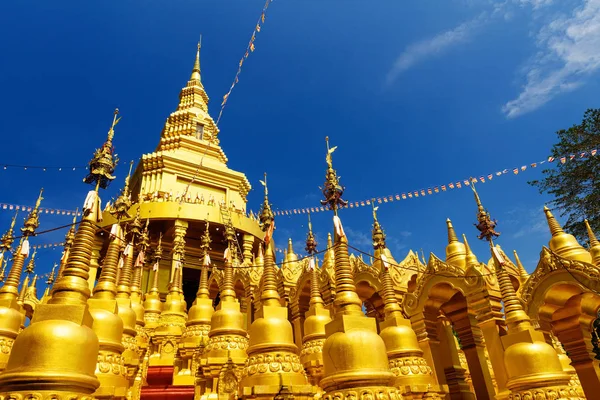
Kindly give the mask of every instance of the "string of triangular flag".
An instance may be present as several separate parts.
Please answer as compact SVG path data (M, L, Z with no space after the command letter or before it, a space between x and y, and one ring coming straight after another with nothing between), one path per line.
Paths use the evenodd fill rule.
M45 214L49 214L71 216L82 216L81 212L78 212L75 210L53 209L40 207L39 212ZM0 210L13 210L18 211L20 210L26 212L31 212L34 207L30 206L18 205L6 203L0 203Z
M25 171L32 170L42 170L43 172L50 171L56 171L60 172L65 171L74 171L84 169L88 170L88 166L41 166L27 165L5 164L0 164L1 170L16 169L20 169Z
M442 185L428 187L427 189L422 189L389 195L381 197L372 197L368 199L360 201L351 201L343 208L353 208L360 207L409 199L423 197L454 189L460 189L465 186L470 186L471 183L476 182L484 183L498 177L509 175L517 175L525 171L529 168L535 168L546 163L554 163L555 161L564 164L569 161L574 161L588 157L596 156L598 149L591 150L560 157L553 157L551 156L544 160L523 165L515 168L505 169L489 174L458 180ZM274 215L279 216L290 216L300 214L323 212L328 210L327 207L308 207L274 211Z
M217 120L216 124L218 125L222 116L225 106L232 92L234 87L239 83L239 77L241 73L243 64L250 54L255 51L255 45L254 43L258 33L260 32L265 21L266 16L266 12L269 5L273 0L266 0L259 18L254 29L247 47L245 52L242 58L240 59L237 71L234 79L227 93L223 97L221 108Z

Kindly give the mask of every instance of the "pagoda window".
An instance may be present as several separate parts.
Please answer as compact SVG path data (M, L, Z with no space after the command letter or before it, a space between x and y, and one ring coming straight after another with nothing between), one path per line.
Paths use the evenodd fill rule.
M196 131L196 138L202 140L203 138L204 129L204 125L200 124L197 124Z

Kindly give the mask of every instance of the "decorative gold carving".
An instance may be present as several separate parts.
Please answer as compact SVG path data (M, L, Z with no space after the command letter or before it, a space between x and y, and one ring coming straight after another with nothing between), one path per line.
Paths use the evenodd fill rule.
M126 377L127 375L127 369L125 365L125 361L123 357L119 354L115 353L100 353L98 357L96 369L96 373L119 375Z
M323 344L324 346L325 340L323 339L317 339L315 340L311 340L304 343L301 350L300 357L303 357L309 354L320 353L322 352Z
M208 352L212 350L219 350L217 349L226 350L231 350L242 349L244 350L248 348L248 339L239 336L227 335L223 335L219 336L215 336L210 339L209 343L206 347L205 351Z
M397 376L404 375L431 375L433 370L428 366L425 359L421 357L406 357L394 359L389 361L390 370Z
M0 400L95 400L92 396L87 395L83 395L76 393L48 391L37 391L35 392L29 392L19 393L15 392L4 395L0 395Z
M13 339L4 338L0 338L0 352L3 354L10 354L14 341Z
M511 392L508 397L509 400L546 400L569 399L586 399L580 396L575 388L566 386L552 386L554 387L549 387Z
M272 373L279 372L298 372L302 370L302 365L298 356L289 354L283 354L276 352L272 352L250 357L247 359L244 371L244 376L270 372Z

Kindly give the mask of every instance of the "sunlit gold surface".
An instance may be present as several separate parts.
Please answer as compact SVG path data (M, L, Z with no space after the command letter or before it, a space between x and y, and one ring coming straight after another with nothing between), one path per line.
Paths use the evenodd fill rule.
M83 221L66 234L64 255L41 300L37 298L33 257L22 251L26 237L19 241L12 255L12 267L0 292L0 400L30 399L161 398L217 400L237 398L254 399L411 400L445 398L455 400L594 399L600 391L600 365L594 350L594 323L600 310L600 244L588 224L589 252L563 230L548 208L544 211L552 237L548 247L543 247L537 268L529 274L514 251L514 264L497 244L492 247L492 259L487 264L479 262L465 236L461 242L449 219L445 258L432 254L426 262L411 250L399 263L392 254L374 207L373 258L352 253L337 212L345 205L344 190L333 164L334 147L327 146L323 206L334 210L334 234L328 234L327 250L312 262L296 254L290 238L281 265L275 265L274 218L266 189L260 214L247 212L246 198L251 186L243 173L230 169L218 138L219 130L208 113L208 97L202 84L199 45L190 78L180 93L178 108L166 120L156 151L143 155L133 174L128 175L118 198L101 213L96 196L86 199ZM105 144L94 153L85 181L103 189L114 177L113 136L119 119L116 111ZM475 190L480 238L490 240L500 235ZM35 210L27 217L21 232L32 238L39 224L40 193ZM15 217L9 230L0 239L0 252L6 261L13 249ZM317 251L310 221L306 249L309 257ZM20 286L24 266L28 275ZM31 318L30 326L24 329L26 318Z

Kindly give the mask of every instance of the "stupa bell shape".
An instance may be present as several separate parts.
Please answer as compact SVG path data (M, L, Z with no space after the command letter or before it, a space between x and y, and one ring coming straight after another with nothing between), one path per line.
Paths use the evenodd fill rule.
M451 221L450 219L447 219L448 240L448 244L446 247L446 261L447 263L458 267L464 269L466 265L466 252L465 245L459 241Z
M564 231L548 207L544 206L544 210L548 224L552 237L549 243L549 248L563 258L590 263L592 263L592 257L588 251L587 251L579 244L574 236L565 232Z
M282 384L285 384L292 395L299 400L308 400L313 398L316 388L309 384L298 356L298 348L294 342L292 326L288 318L288 309L281 306L279 295L277 291L274 258L274 246L271 239L267 245L265 256L265 266L263 277L261 302L262 306L257 313L257 317L252 324L249 331L250 340L247 351L248 357L240 385L243 399L272 399L279 394Z
M378 256L381 268L380 276L382 284L385 318L380 324L380 336L384 341L389 361L389 366L394 375L392 385L399 388L404 397L412 398L444 399L448 388L439 385L431 368L423 357L423 352L419 345L418 339L410 321L406 319L402 313L394 288L389 270L395 262L386 246L386 237L381 226L377 220L374 209L374 222L372 234L375 252Z
M320 383L322 388L330 394L340 393L341 398L348 396L360 396L376 398L376 392L395 393L396 389L391 384L393 375L389 368L389 364L385 343L378 333L375 319L364 316L362 309L362 303L357 295L349 259L347 239L340 227L341 223L334 223L335 230L334 243L336 295L334 303L335 315L332 321L325 328L327 337L323 347L323 358L324 370L323 377Z

